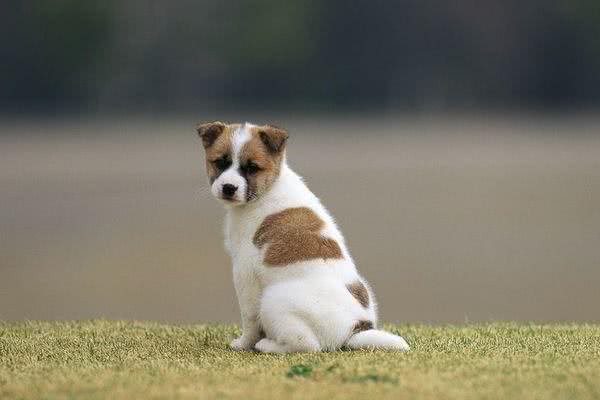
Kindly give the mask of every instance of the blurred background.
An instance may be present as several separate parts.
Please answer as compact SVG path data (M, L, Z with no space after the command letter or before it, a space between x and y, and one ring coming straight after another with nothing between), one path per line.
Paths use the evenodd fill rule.
M360 269L377 291L383 321L395 322L458 323L495 320L600 321L600 3L594 0L410 1L172 1L7 0L0 7L0 320L118 318L187 322L229 322L239 320L229 261L222 247L222 208L207 193L202 146L193 129L198 121L216 120L272 123L290 129L289 161L337 218Z

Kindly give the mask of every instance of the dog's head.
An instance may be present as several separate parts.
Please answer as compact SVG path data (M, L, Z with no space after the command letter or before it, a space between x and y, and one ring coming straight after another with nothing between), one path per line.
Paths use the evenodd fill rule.
M258 126L247 123L241 124L228 124L217 121L209 123L200 124L197 129L198 133L202 139L206 154L206 167L212 194L218 199L230 205L242 205L257 199L269 190L279 175L285 152L285 146L288 135L285 130L270 125Z

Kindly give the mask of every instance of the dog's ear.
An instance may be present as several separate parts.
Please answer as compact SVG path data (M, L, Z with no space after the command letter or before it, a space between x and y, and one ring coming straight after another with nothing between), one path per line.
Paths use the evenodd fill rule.
M259 128L259 135L261 140L265 145L268 150L271 154L276 154L282 152L285 147L286 142L289 136L286 130L271 125L267 125Z
M214 122L199 124L197 127L197 131L202 140L204 148L209 148L215 141L223 132L226 126L226 124L220 121L214 121Z

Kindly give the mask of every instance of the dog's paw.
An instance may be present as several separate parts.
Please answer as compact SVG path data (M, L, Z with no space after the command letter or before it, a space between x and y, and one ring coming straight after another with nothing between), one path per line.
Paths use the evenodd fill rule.
M284 352L282 346L279 345L275 342L274 341L267 338L262 338L257 344L256 342L255 348L258 352L267 353L282 353Z
M235 339L230 343L230 348L237 351L249 351L253 350L254 344L255 343L253 343L243 336L240 337Z

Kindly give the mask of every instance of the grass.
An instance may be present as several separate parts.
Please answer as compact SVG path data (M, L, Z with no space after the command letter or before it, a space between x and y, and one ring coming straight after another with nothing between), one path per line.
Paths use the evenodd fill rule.
M459 326L387 326L390 330L403 333L414 350L407 354L362 351L313 354L273 355L232 352L225 345L240 332L237 327L200 325L178 326L137 322L114 322L101 320L84 322L46 322L0 323L0 399L143 398L234 398L255 399L278 398L303 399L320 398L329 400L358 398L423 399L515 398L526 399L600 399L600 325L544 325L505 323Z

